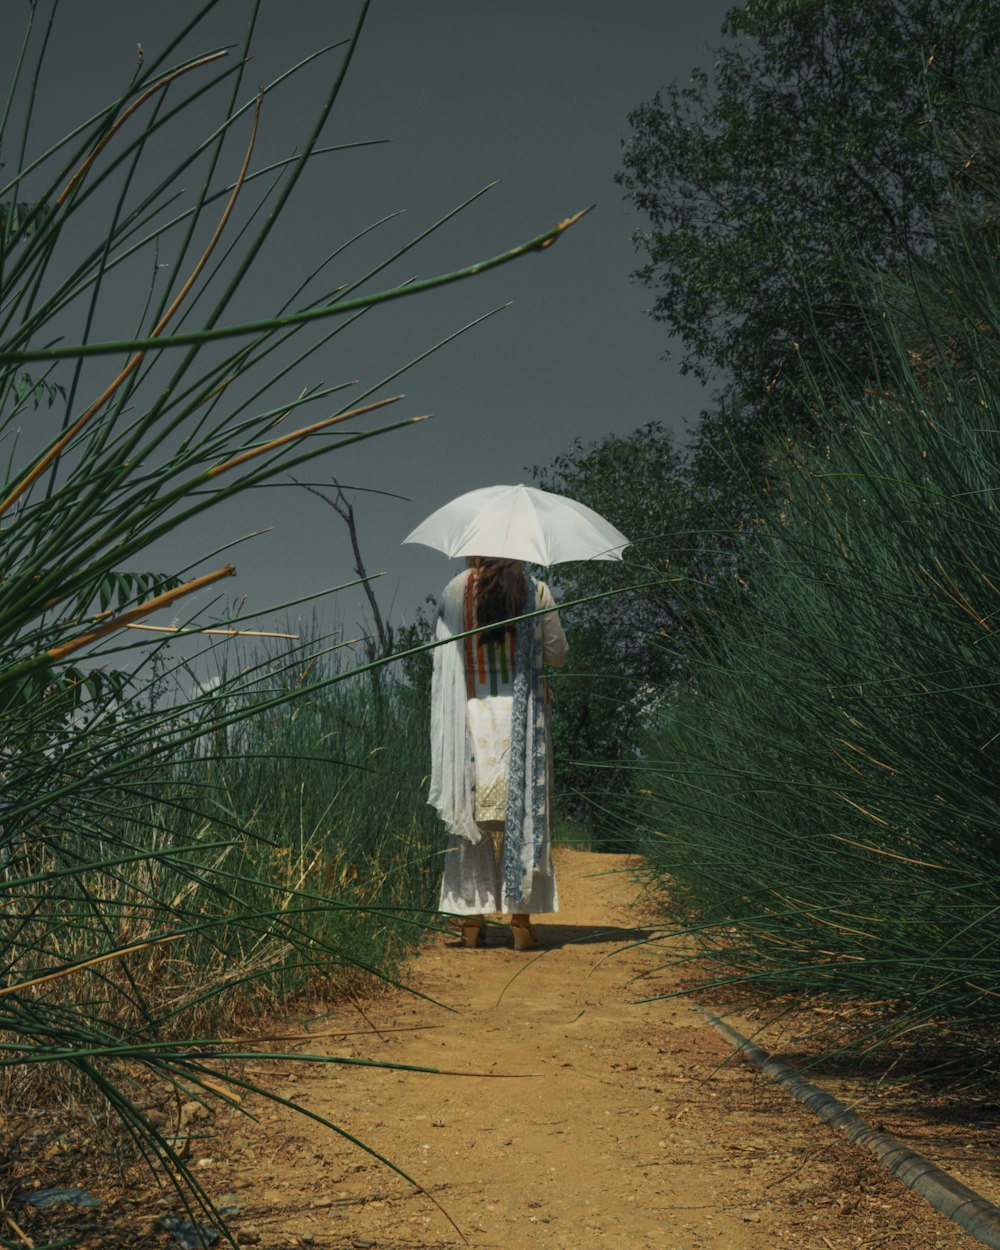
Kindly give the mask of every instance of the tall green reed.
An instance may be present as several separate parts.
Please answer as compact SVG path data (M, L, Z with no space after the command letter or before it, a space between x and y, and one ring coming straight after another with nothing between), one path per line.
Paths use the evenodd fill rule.
M289 993L309 976L363 964L386 973L400 952L400 922L426 903L429 845L416 760L383 698L377 723L347 665L329 663L336 641L256 660L208 697L160 697L165 673L179 678L191 656L136 630L155 609L183 612L189 595L224 583L236 570L205 548L211 510L325 453L401 428L419 417L359 422L399 399L387 391L402 365L363 385L302 383L314 355L370 308L466 278L552 244L569 223L478 264L421 281L378 289L378 274L451 218L451 213L334 286L324 274L330 260L352 265L351 239L292 279L269 314L249 321L240 304L265 242L277 243L281 214L309 161L321 152L324 127L336 105L368 6L361 3L352 30L258 91L247 92L245 74L259 5L247 3L246 34L232 55L186 51L217 2L208 0L193 11L161 54L140 62L119 96L42 152L31 151L32 125L55 5L27 5L21 54L0 115L5 180L0 185L0 434L6 454L0 504L0 766L3 778L0 844L0 1077L9 1084L37 1072L57 1073L102 1099L145 1157L183 1191L208 1204L173 1140L148 1117L134 1091L142 1082L208 1098L242 1082L229 1063L248 1049L190 1029L217 1023L237 996ZM267 169L254 166L258 117L287 98L298 75L316 58L328 61L324 92L294 154ZM191 555L161 575L143 568L152 543L177 533L189 536ZM173 123L193 138L176 159L163 141ZM181 631L199 637L204 618L192 611ZM225 618L212 626L244 632L246 623Z
M140 745L132 750L127 792L114 791L115 807L101 811L100 838L108 854L130 845L141 849L123 872L104 860L88 871L63 874L57 890L45 872L10 901L10 914L21 921L20 942L50 943L53 925L63 931L54 942L63 960L86 959L99 935L99 926L110 925L123 949L149 941L164 922L186 934L183 949L152 950L142 965L142 1002L128 992L135 961L102 969L103 991L91 989L88 1012L111 1029L139 1026L143 1009L155 1013L161 1036L178 1037L242 1023L252 1008L273 1007L295 994L354 981L358 972L390 976L430 913L440 835L426 802L426 737L394 685L386 684L376 704L369 683L348 677L339 684L318 685L293 703L274 703L288 675L258 672L255 682L237 692L223 684L188 712L204 718L208 728L169 759L148 760ZM85 859L94 841L81 833L93 811L90 793L69 811L58 843L62 857ZM73 1007L74 984L62 981L63 1008ZM100 909L90 906L88 890L101 890ZM236 703L247 718L227 725ZM110 732L108 748L130 751ZM269 707L255 714L258 699Z
M641 823L652 881L686 934L696 936L703 983L751 986L756 994L802 1005L820 995L869 1007L858 1019L858 1045L875 1046L908 1036L951 1046L986 1070L996 1071L995 1021L1000 971L996 782L1000 721L995 662L1000 580L996 466L1000 461L1000 383L995 366L1000 330L1000 273L987 212L975 198L957 203L937 257L894 286L875 290L871 333L887 363L877 378L858 381L828 361L835 403L811 398L828 438L824 450L795 451L781 503L762 500L740 573L689 609L701 646L693 653L691 679L662 716L644 763L634 814Z

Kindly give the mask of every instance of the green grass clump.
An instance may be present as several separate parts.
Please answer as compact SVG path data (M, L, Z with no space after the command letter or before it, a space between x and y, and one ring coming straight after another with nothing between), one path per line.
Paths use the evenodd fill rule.
M330 974L338 985L351 967L393 976L400 972L400 959L434 916L439 859L444 847L443 828L427 801L429 766L427 713L397 681L383 677L376 685L365 676L320 689L308 696L245 720L223 741L214 742L204 763L202 805L206 825L222 830L218 812L246 834L240 848L239 875L246 881L268 883L258 896L255 890L240 900L247 911L263 910L276 885L313 900L299 923L313 948L334 954L320 957L307 978L292 978L281 988L285 997L301 983L319 991L319 979ZM252 707L255 691L243 695Z
M700 935L699 957L716 961L706 980L757 985L757 994L805 1004L819 995L872 1005L862 1039L869 1046L909 1033L974 1052L987 1068L999 1058L995 1027L1000 981L1000 834L996 825L1000 745L1000 523L997 468L1000 463L1000 270L989 212L975 202L958 204L939 257L873 304L873 334L887 362L873 386L840 375L834 360L820 390L838 396L817 409L829 432L824 452L801 454L780 504L762 501L739 578L691 609L700 640L690 681L663 714L649 747L637 809L654 884L685 929Z
M38 1031L51 1035L79 1016L81 981L86 980L87 1027L109 1038L139 1032L154 1020L159 1038L179 1038L255 1028L254 1016L281 1008L293 995L341 993L372 977L396 977L402 957L431 917L441 833L426 799L426 734L417 733L419 712L395 684L356 679L314 690L292 704L273 702L284 676L275 681L261 677L237 690L223 686L192 711L213 719L209 733L150 763L130 715L131 742L116 742L113 724L106 732L106 747L129 757L126 779L100 804L91 791L65 804L57 834L49 811L30 839L7 843L4 929L9 941L8 977L27 984L43 969L82 968L78 976L56 976L31 987L31 1008ZM83 968L111 940L121 957ZM219 716L237 712L247 718L226 726Z

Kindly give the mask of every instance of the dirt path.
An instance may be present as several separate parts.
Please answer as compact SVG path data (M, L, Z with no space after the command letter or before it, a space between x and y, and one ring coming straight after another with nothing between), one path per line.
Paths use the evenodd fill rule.
M473 1246L517 1250L534 1245L570 1250L616 1245L631 1250L769 1250L784 1246L810 1250L958 1250L979 1245L889 1177L867 1154L843 1142L740 1060L705 1082L730 1051L693 1005L682 1000L636 1005L637 996L670 985L668 973L636 986L633 978L651 968L649 953L626 948L644 919L625 858L562 851L558 867L563 912L541 927L542 955L514 953L506 929L491 930L487 949L466 950L444 935L419 954L412 985L454 1011L395 992L372 1002L369 1014L381 1028L420 1025L432 1028L326 1040L330 1053L496 1076L489 1078L336 1067L286 1067L277 1092L330 1119L397 1163L435 1197ZM461 1245L460 1237L427 1197L326 1129L289 1111L262 1107L257 1125L235 1115L195 1148L196 1167L209 1192L241 1207L232 1225L240 1240L270 1250L292 1246L422 1248ZM357 1030L358 1016L346 1011L326 1026Z

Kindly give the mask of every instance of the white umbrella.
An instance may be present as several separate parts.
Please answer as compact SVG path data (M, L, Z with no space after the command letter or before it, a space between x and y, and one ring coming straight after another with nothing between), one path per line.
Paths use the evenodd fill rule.
M402 541L428 545L452 557L471 555L522 560L544 565L580 560L622 560L622 550L630 541L599 514L572 499L523 485L486 487L463 494L435 511Z

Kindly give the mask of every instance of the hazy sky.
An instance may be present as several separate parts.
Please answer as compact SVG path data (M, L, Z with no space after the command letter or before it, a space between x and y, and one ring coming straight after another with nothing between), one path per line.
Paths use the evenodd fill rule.
M326 143L387 137L392 143L316 159L247 292L247 312L257 315L270 291L276 305L317 260L365 226L396 210L406 211L344 258L345 281L494 180L499 184L377 282L428 275L495 255L592 203L596 209L551 249L454 288L373 312L287 381L290 394L314 383L359 379L359 392L461 325L509 301L513 304L384 389L407 394L398 415L434 414L417 426L322 458L308 476L403 494L408 501L360 495L355 500L368 570L386 572L376 589L384 609L399 621L457 568L442 555L398 543L419 520L450 497L482 484L529 480L529 469L565 451L575 437L590 440L658 419L682 434L707 399L701 387L662 360L665 332L643 313L652 297L628 278L638 261L629 237L638 224L614 183L629 111L662 86L709 62L728 0L506 0L501 4L466 0L374 0L344 92L323 136ZM33 147L57 136L114 94L131 76L137 42L153 57L180 21L200 7L191 0L62 0L52 40L44 102L31 136ZM213 541L270 524L272 532L237 551L238 587L255 610L348 579L351 561L344 525L319 499L293 488L266 491L212 522ZM357 9L353 0L264 0L245 94L315 48L349 34ZM258 162L283 156L300 143L339 54L334 54L264 102ZM246 25L247 0L224 0L184 47L189 53L240 40ZM352 591L323 604L323 617L352 629L361 616L360 595ZM206 546L204 533L186 533L148 565L154 569ZM227 150L231 177L238 165L243 136ZM0 50L0 70L8 72L14 40Z

